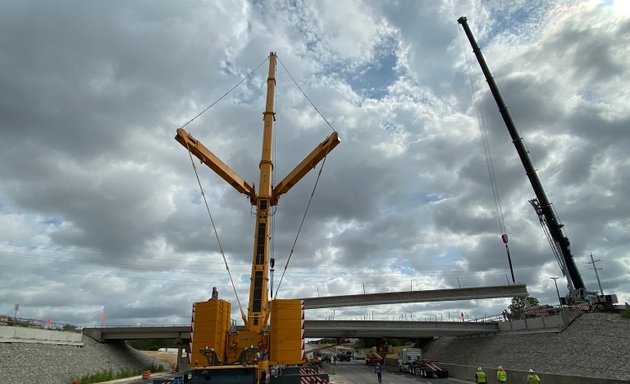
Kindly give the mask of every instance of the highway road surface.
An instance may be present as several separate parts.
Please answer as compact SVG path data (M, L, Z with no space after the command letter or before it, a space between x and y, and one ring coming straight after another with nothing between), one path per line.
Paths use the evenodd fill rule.
M378 384L377 377L372 366L366 366L364 360L354 360L350 362L339 362L335 365L331 366L335 374L330 374L331 383L338 384ZM399 370L393 368L387 367L383 373L382 378L383 384L453 384L470 383L473 381L468 381L450 378L444 379L430 379L399 372Z
M330 374L330 384L378 384L377 377L374 371L374 367L365 365L365 360L354 360L349 362L339 362L335 365L329 367L333 370L334 374ZM382 376L383 384L454 384L471 383L472 379L468 381L450 378L444 379L430 379L399 372L397 369L386 367ZM173 375L163 373L152 375L152 378L143 380L138 377L118 380L107 382L109 384L123 384L151 384L154 379L161 378L165 379L174 377Z

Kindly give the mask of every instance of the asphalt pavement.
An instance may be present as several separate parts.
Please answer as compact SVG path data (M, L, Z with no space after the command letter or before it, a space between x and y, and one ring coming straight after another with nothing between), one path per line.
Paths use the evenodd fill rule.
M350 362L339 362L335 365L331 367L334 373L329 373L331 382L335 384L365 384L378 383L376 374L374 372L374 367L366 365L364 360L354 360ZM397 368L385 367L382 376L382 384L455 384L470 383L473 381L467 381L453 378L439 379L429 379L400 372Z
M378 384L376 375L374 372L374 367L366 365L364 360L353 360L349 362L339 362L335 365L328 366L326 370L329 374L331 384ZM391 367L385 367L382 376L383 384L460 384L473 382L453 378L439 379L430 379L399 372L399 370ZM153 373L150 379L143 379L139 376L105 382L108 384L151 384L154 379L160 378L164 379L171 378L175 375L167 373Z

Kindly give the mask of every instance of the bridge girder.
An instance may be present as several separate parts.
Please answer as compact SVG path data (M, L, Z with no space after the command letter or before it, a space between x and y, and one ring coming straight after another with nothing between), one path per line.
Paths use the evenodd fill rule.
M305 309L310 309L374 305L427 302L450 301L480 299L503 298L518 296L524 296L528 294L526 285L509 285L505 286L496 286L448 289L413 291L376 293L349 295L303 298Z

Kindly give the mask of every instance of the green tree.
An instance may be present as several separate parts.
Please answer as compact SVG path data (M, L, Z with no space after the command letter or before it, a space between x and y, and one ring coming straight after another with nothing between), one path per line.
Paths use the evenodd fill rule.
M523 319L524 315L525 308L538 305L540 301L536 298L528 295L526 296L517 296L512 298L511 303L508 308L508 317L510 320Z

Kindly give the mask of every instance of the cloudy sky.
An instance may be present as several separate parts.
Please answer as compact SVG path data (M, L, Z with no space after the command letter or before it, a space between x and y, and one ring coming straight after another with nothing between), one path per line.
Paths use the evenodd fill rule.
M529 201L535 195L457 19L465 14L501 90L545 188L569 236L577 265L589 289L599 290L588 254L596 258L604 293L617 293L621 302L630 301L630 164L630 7L623 1L241 1L0 1L0 314L14 315L14 304L20 304L18 316L81 325L112 324L181 324L189 321L191 302L208 299L213 285L232 305L234 317L239 319L237 302L186 150L174 140L175 132L241 81L239 86L185 127L248 182L257 185L269 51L278 54L274 136L274 181L278 182L334 129L342 142L328 157L318 181L319 166L281 198L274 214L271 249L276 261L276 288L312 192L317 187L277 297L287 298L508 284L511 278L505 249L501 241L501 215L508 237L516 279L545 304L558 302L552 279L562 274ZM203 165L197 169L241 301L246 308L255 219L249 201ZM502 312L510 299L478 301L329 309L306 312L309 319L355 319L448 318L462 311L473 318ZM488 170L488 158L493 166L502 214L498 215ZM566 281L559 279L560 294L566 294Z

